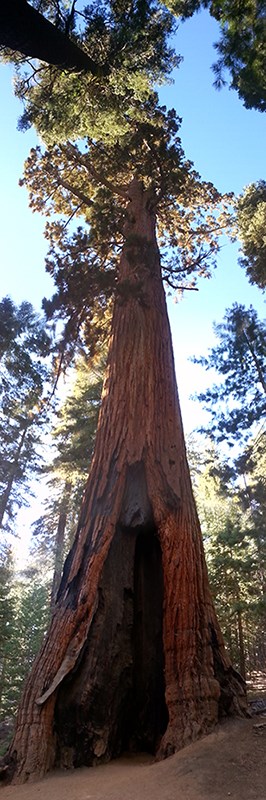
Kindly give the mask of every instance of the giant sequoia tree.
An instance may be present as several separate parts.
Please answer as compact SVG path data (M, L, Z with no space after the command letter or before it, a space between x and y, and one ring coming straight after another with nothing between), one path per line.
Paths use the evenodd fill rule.
M49 311L65 315L67 339L90 338L100 311L114 298L109 354L94 456L81 510L75 542L65 564L50 629L26 685L8 761L18 782L43 774L55 764L76 766L110 759L126 749L147 749L162 758L212 728L220 715L237 712L245 707L244 683L234 671L225 650L210 594L199 525L187 464L162 275L175 287L208 271L226 215L218 212L221 197L211 184L202 183L182 152L175 115L153 107L142 125L136 125L121 144L111 148L88 140L82 151L71 144L43 153L32 151L25 171L33 205L49 213L49 206L73 218L73 211L84 217L88 228L76 230L67 240L65 223L48 223L47 233L52 242L48 266L58 286ZM156 236L156 226L162 249L161 263ZM167 261L163 243L167 242L171 260Z

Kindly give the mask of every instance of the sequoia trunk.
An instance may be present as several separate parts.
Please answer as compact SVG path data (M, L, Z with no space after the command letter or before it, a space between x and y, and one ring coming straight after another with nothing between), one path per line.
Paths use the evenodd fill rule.
M63 565L64 541L69 505L71 485L68 481L64 486L59 509L59 514L55 540L54 568L51 593L51 610L54 610L57 593L59 588Z
M233 669L226 653L210 594L199 525L192 493L176 386L170 333L156 240L153 195L134 179L130 187L126 241L121 258L119 283L113 318L111 341L94 457L82 507L76 538L66 563L49 632L26 685L10 754L17 782L42 775L55 764L73 766L107 760L127 749L146 749L163 758L212 728L221 714L239 712L245 708L244 683Z

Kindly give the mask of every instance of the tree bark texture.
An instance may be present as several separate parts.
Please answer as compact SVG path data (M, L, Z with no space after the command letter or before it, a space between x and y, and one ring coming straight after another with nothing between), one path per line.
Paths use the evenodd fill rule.
M134 179L129 189L130 200L126 228L126 241L121 258L120 279L113 317L111 341L94 457L81 511L76 539L66 562L49 632L26 685L18 717L15 736L9 755L17 782L42 775L54 765L75 766L105 761L128 749L145 749L163 758L213 728L220 714L244 712L245 706L244 683L232 667L226 652L210 594L199 524L191 487L176 385L170 332L156 240L153 194Z
M51 610L53 610L55 605L57 593L59 588L62 572L64 557L63 559L64 547L65 533L69 507L71 484L67 481L64 487L59 509L59 514L55 540L54 568L51 593Z
M86 71L98 76L107 74L106 68L98 65L65 34L48 20L25 0L2 0L0 11L0 45L23 54L32 58L37 58L49 64L74 71Z

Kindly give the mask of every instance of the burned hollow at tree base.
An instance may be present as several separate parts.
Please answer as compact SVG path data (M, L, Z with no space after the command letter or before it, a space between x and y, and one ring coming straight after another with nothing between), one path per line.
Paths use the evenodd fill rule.
M98 608L76 670L61 684L55 708L55 727L57 742L57 763L61 766L78 766L112 758L127 750L155 752L167 726L168 716L165 701L164 662L162 622L163 584L161 550L154 526L141 527L131 528L118 527L99 582L99 599Z

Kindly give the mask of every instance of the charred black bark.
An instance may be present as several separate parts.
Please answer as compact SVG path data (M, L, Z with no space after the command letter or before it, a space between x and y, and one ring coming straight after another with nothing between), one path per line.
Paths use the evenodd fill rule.
M125 750L146 750L154 754L167 725L168 719L165 697L163 639L162 627L163 619L163 580L161 550L156 533L149 520L147 527L118 527L107 558L98 587L98 608L87 640L75 669L64 681L60 688L55 709L55 727L57 739L57 761L60 766L72 766L89 765L115 757Z

